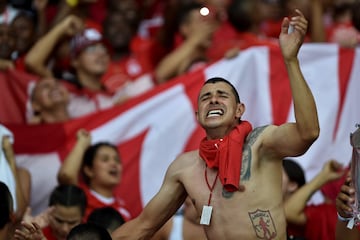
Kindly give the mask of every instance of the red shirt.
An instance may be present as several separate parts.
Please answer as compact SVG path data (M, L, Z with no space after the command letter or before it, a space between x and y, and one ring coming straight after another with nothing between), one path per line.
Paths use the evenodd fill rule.
M287 230L289 236L291 235L299 237L303 237L307 240L318 240L322 239L331 240L335 240L335 230L337 218L336 208L334 204L327 204L323 204L306 206L305 210L306 218L306 225L302 226L288 225Z
M58 240L53 236L52 231L50 227L50 226L43 228L42 231L44 235L47 239L48 240Z
M115 61L112 61L109 66L107 72L103 76L101 81L108 91L113 93L123 88L125 84L130 82L146 74L152 74L156 64L162 56L162 52L156 44L156 42L139 37L134 37L131 43L131 54L120 59Z
M112 207L118 210L118 211L124 219L126 221L130 220L131 216L129 212L126 208L125 206L125 202L120 198L116 198L116 197L109 199L108 200L110 201L106 202L98 196L96 196L97 193L90 189L84 184L80 184L80 186L84 191L87 198L87 207L85 213L84 219L86 220L91 212L95 209L105 207Z

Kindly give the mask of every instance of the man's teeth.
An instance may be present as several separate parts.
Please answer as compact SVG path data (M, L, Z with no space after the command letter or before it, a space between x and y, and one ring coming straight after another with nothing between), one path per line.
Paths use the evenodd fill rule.
M218 116L219 116L223 115L223 111L219 109L220 110L212 110L208 112L207 117Z

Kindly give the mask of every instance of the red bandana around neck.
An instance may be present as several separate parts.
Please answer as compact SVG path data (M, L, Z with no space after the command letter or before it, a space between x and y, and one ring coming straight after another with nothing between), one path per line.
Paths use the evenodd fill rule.
M219 173L219 177L226 191L231 192L237 191L239 188L240 178L240 174L242 162L242 153L243 145L248 134L251 132L252 128L251 124L247 121L241 121L241 123L234 128L230 133L230 134L221 139L208 140L206 137L201 141L200 146L199 152L200 156L206 163L209 168L218 168Z

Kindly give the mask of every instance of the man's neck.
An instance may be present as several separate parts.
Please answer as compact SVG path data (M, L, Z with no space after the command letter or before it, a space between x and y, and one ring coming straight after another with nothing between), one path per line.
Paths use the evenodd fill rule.
M78 80L82 86L83 87L86 89L94 91L98 91L102 89L101 78L101 76L96 75L92 75L83 73L79 73L77 74Z
M101 195L107 198L113 197L113 188L110 188L99 186L93 183L94 184L90 184L89 188Z
M9 238L9 224L7 224L1 229L0 230L0 240L8 240Z
M41 113L41 118L43 122L47 123L51 123L64 122L70 119L69 115L67 111L66 106L62 107L60 107L53 111L45 112Z
M210 128L206 129L206 134L208 139L218 139L223 138L229 134L234 128L235 126L230 127L230 129L228 126L224 127Z

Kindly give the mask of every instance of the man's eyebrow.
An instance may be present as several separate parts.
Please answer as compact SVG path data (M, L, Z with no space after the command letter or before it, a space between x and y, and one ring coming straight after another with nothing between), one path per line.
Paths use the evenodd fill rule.
M229 95L229 92L222 90L217 90L217 93L222 94L224 94Z
M223 90L216 90L216 93L222 95L229 95L231 94L227 91ZM207 92L205 93L201 95L200 95L199 99L204 98L202 97L206 97L212 94L211 93L211 92Z
M207 92L205 93L201 95L200 95L199 99L203 98L204 97L208 96L212 93L209 92Z

